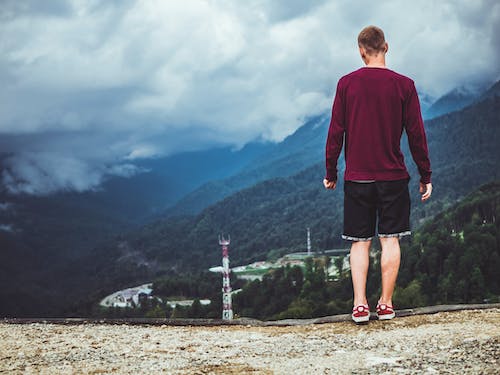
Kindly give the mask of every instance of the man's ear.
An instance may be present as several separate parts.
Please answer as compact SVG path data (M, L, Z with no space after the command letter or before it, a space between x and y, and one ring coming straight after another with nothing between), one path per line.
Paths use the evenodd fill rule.
M389 48L388 45L387 41L386 43L385 41L385 46L384 53L387 53Z
M363 47L359 46L359 52L360 54L362 59L365 60L366 58L366 51Z

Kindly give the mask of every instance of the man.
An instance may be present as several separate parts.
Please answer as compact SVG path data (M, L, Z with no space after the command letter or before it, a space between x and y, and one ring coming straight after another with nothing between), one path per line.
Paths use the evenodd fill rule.
M377 227L382 249L381 259L382 289L376 310L379 319L391 319L395 316L392 299L400 263L400 253L399 238L411 234L409 221L410 209L410 200L408 188L409 177L400 148L400 140L404 129L407 134L411 153L419 171L421 200L426 201L432 193L431 174L427 143L417 94L413 80L386 68L385 57L388 50L383 31L376 26L368 26L361 31L358 37L359 51L365 66L341 78L338 82L326 146L326 175L323 182L326 189L335 189L337 180L337 162L345 139L344 210L344 228L343 239L352 241L350 259L354 296L354 305L352 318L356 323L367 322L371 316L366 296L366 282L369 263L369 249Z

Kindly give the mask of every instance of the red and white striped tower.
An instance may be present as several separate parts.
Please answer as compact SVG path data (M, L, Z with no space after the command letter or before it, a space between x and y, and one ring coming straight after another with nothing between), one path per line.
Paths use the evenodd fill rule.
M232 302L231 294L230 277L229 278L230 271L229 267L228 246L230 243L230 236L226 240L223 236L219 236L219 243L222 247L222 263L223 285L222 290L223 294L222 299L223 305L222 320L229 320L233 319Z

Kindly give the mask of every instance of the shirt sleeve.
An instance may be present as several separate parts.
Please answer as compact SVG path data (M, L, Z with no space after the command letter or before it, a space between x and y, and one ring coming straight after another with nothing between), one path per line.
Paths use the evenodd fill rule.
M345 109L343 93L341 82L341 79L338 83L332 110L332 114L326 144L326 173L325 178L330 181L337 181L337 161L343 146L345 127Z
M423 120L422 118L418 96L414 83L412 82L409 95L405 102L404 109L404 124L408 138L409 145L412 157L417 166L421 178L419 182L426 184L431 182L431 169L427 143Z

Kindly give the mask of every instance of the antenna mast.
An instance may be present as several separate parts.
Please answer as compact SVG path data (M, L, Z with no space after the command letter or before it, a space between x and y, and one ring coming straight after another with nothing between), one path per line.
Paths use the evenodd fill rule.
M310 233L310 229L308 226L307 231L307 255L310 256L311 254L311 244Z

